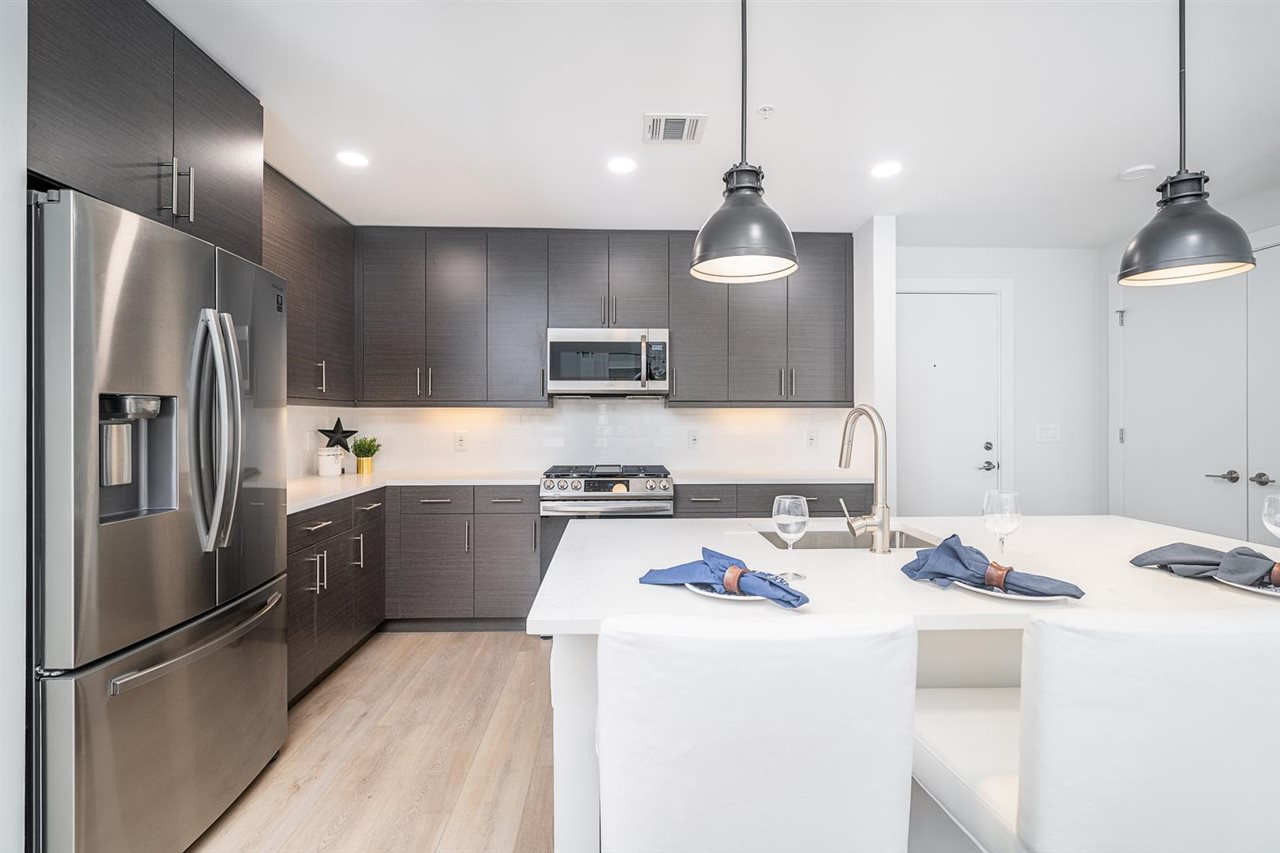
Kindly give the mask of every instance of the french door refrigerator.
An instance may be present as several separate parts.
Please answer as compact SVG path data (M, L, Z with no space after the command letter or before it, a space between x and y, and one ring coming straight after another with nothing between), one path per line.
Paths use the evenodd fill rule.
M37 850L175 853L186 848L229 806L279 750L286 734L285 559L285 289L281 278L201 240L73 191L32 194L30 209L32 301L32 665L32 822Z

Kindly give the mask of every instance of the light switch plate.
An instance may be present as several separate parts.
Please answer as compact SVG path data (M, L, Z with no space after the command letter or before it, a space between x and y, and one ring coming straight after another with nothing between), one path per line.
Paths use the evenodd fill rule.
M469 442L466 431L461 430L454 431L453 447L455 452L465 451L469 449Z
M1055 443L1061 441L1061 428L1059 424L1038 424L1036 427L1036 441L1039 443Z
M687 434L687 444L690 449L697 449L700 445L700 436L698 430L690 429Z
M817 445L817 431L814 429L807 429L805 432L805 445L806 449L816 449Z

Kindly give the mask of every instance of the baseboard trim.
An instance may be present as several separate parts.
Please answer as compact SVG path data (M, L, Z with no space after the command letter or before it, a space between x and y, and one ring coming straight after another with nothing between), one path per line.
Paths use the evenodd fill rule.
M525 633L527 621L523 618L513 617L509 618L463 618L441 619L397 619L384 621L378 630L385 632L512 632Z

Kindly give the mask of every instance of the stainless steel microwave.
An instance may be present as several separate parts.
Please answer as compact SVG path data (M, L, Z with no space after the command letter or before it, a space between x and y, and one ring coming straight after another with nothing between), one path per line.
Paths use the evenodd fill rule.
M666 395L669 390L669 329L618 329L585 328L581 329L549 329L547 337L547 390L550 395Z

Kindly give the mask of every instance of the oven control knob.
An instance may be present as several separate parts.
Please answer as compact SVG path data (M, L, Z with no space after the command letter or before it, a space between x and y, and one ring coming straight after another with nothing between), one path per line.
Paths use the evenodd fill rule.
M652 491L656 488L656 484L654 480L650 479L645 482L645 488L650 491Z
M556 487L560 490L566 489L569 486L565 480L559 480Z
M542 486L544 490L550 490L554 488L555 484L553 480L548 478L542 481Z
M670 482L664 479L659 482L659 488L664 491L670 490Z
M582 480L573 480L571 483L571 488L574 490L582 490Z

